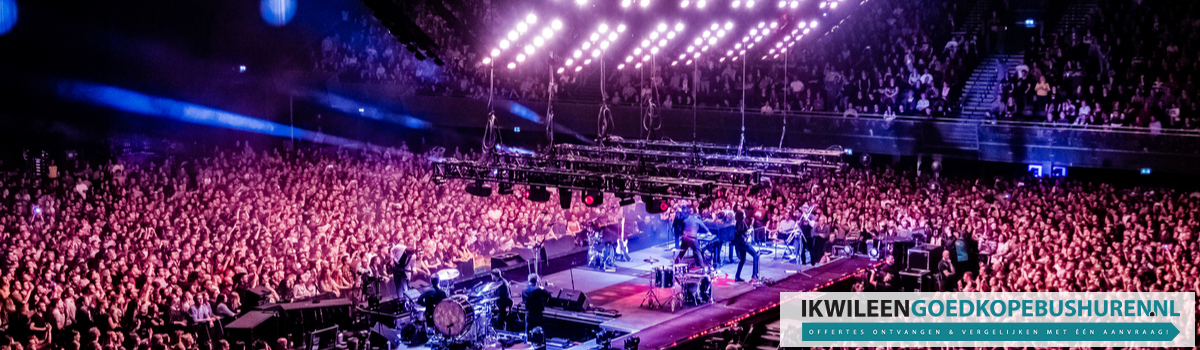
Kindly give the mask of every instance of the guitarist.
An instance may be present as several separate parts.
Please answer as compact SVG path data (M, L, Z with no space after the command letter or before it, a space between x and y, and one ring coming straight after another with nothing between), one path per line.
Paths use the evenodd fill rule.
M748 254L753 257L753 267L751 280L758 280L759 264L759 255L757 250L749 243L751 239L749 236L751 232L753 218L747 218L746 211L751 208L746 208L746 210L740 210L735 213L735 234L732 242L739 258L738 268L735 274L735 281L740 282L744 281L740 276Z

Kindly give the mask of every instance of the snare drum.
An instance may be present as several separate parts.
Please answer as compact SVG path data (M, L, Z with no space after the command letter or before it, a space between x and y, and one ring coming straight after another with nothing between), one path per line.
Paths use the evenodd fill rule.
M670 288L674 287L674 278L675 274L673 269L667 266L654 267L653 286L659 288Z

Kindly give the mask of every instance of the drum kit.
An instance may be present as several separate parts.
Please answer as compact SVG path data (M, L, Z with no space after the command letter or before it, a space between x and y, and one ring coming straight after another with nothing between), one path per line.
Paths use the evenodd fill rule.
M443 347L456 348L477 348L495 342L497 333L492 324L492 319L496 312L498 297L494 295L503 282L487 282L475 285L464 294L453 295L435 305L431 317L425 321L418 317L412 318L413 322L402 328L402 332L419 332L427 329L429 343L435 349ZM452 284L455 279L459 277L459 272L454 269L444 269L436 273L440 283ZM414 304L412 315L424 313L425 308Z
M661 309L669 305L673 313L677 306L681 308L685 306L696 306L712 302L712 282L710 276L702 274L688 274L688 264L673 264L653 267L653 272L649 277L652 287L647 292L641 304L650 309ZM659 299L656 289L671 289L671 296L664 301ZM644 261L651 264L658 263L658 259L645 259Z

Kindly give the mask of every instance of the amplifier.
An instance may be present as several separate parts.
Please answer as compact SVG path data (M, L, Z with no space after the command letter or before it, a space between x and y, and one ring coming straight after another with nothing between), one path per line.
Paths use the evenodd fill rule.
M514 252L505 253L496 255L491 257L491 268L499 268L515 266L526 263L526 260L518 254Z
M586 308L586 295L581 291L569 289L561 289L557 295L551 303L556 304L563 308L563 309L575 311L584 311Z

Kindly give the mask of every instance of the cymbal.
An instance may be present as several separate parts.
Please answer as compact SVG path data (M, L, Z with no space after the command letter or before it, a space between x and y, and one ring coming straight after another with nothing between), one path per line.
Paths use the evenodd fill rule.
M456 269L443 269L436 272L436 276L437 276L439 280L447 281L456 279L460 276L460 272Z

